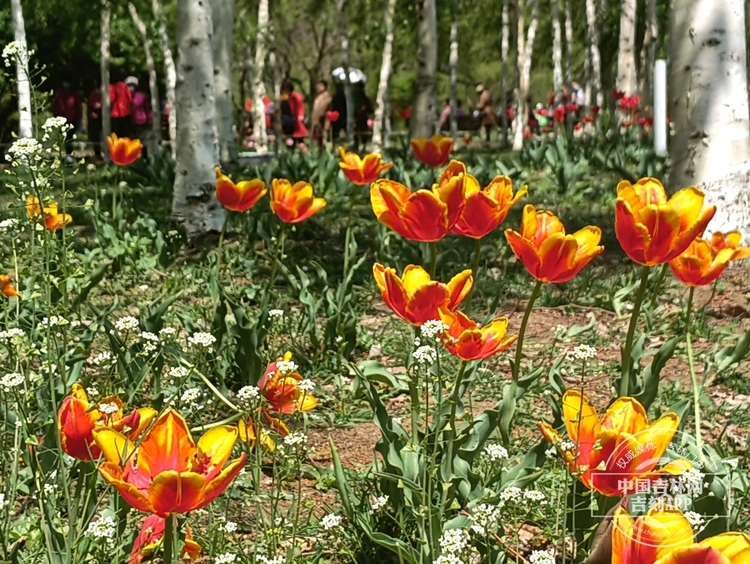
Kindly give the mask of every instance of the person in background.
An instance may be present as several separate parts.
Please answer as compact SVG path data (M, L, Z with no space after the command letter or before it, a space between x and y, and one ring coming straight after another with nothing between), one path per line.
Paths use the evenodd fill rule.
M111 130L119 137L131 137L131 113L132 95L128 86L123 80L110 85L110 100Z
M450 119L451 113L450 100L446 100L444 109L442 110L440 118L440 129L446 131L450 130ZM464 115L461 105L461 101L457 99L456 104L456 118Z
M312 135L319 149L322 149L325 141L328 135L330 124L327 119L326 114L330 109L332 101L332 97L328 89L327 81L321 80L316 85L316 96L314 100L311 123L312 127Z
M574 80L571 84L571 102L581 107L585 106L585 93L583 89L579 83Z
M304 139L308 133L304 123L305 112L304 101L302 95L294 90L294 86L290 80L286 79L282 84L281 89L281 106L282 132L293 140L293 144L298 144L302 150L305 150Z
M479 99L476 106L476 110L481 118L481 126L484 127L485 131L486 140L489 141L492 128L495 128L496 122L493 107L493 101L491 93L481 83L476 86L476 91L479 95Z
M152 108L147 94L139 89L139 80L133 76L128 76L125 81L131 93L131 123L133 138L141 140L144 146L143 153L145 159L147 155L146 150L148 136L150 138L150 131L149 124L152 118Z
M372 115L373 111L372 103L366 93L364 82L358 82L353 85L353 91L352 95L355 117L355 124L356 140L358 144L363 144L370 135L370 127L368 121Z
M337 81L335 94L334 94L330 110L338 112L339 116L338 120L331 124L333 139L338 139L342 131L346 132L347 111L345 91L343 83Z
M87 99L87 119L88 141L92 143L96 160L101 160L102 112L102 102L101 89L96 86L90 93Z
M82 103L79 94L71 88L71 83L67 81L63 81L60 89L55 91L53 101L53 114L57 117L63 117L73 127L68 129L66 133L65 146L66 157L65 158L66 163L73 164L73 159L71 155L73 147L73 138L76 131L81 129L82 125Z

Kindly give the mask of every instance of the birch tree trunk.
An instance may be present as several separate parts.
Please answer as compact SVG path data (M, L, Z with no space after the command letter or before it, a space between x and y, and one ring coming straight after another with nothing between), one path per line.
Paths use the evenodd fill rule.
M167 103L169 107L169 132L171 153L173 158L176 159L177 117L175 88L177 79L177 74L168 34L162 8L161 0L152 0L152 10L157 27L157 32L164 62L165 72L165 82Z
M269 27L269 0L260 0L258 10L258 18L255 55L254 60L252 97L253 127L253 134L255 138L255 147L257 152L263 154L268 153L268 141L266 127L265 105L264 100L266 93L264 75Z
M19 122L19 138L33 138L32 104L31 97L31 88L29 70L29 58L21 0L11 0L11 8L15 41L17 49L16 56L16 70Z
M514 129L514 137L513 150L522 150L524 137L524 124L528 111L528 103L527 99L529 94L530 79L533 48L538 21L539 5L539 0L531 0L532 10L531 18L527 32L525 41L523 41L523 27L524 23L523 18L519 14L519 40L518 40L520 56L518 62L519 83L518 94L518 111L516 117Z
M347 0L337 0L337 11L339 15L339 27L341 63L344 70L344 87L346 110L346 139L348 145L354 145L354 129L355 121L351 83L349 73L350 66L349 57L348 23L346 14Z
M152 120L151 143L150 149L152 155L158 155L160 151L161 125L158 113L160 102L156 69L151 48L151 40L148 34L147 26L140 17L134 4L129 1L128 6L134 25L138 31L142 38L149 77L149 83L150 101L154 114Z
M599 47L599 33L596 10L595 0L586 0L586 9L587 33L586 37L590 60L590 92L587 92L586 100L589 105L594 104L602 108L603 104L602 82L601 73L601 57Z
M237 152L234 131L234 109L232 97L233 28L234 24L234 0L211 0L213 31L212 43L214 66L214 84L216 99L216 114L220 161L223 166L233 166L237 161Z
M450 73L449 94L450 114L449 118L451 138L455 141L457 138L457 86L458 46L458 11L457 0L453 0L452 7L452 20L450 32L450 44L449 67Z
M562 58L562 36L560 20L559 0L550 0L551 6L551 12L553 36L552 48L553 64L553 89L555 97L555 102L559 103L559 99L563 81Z
M637 75L635 61L635 47L636 13L637 4L636 0L621 0L620 30L617 65L616 89L630 96L636 94L638 88Z
M569 87L572 82L572 59L574 46L573 43L573 29L571 9L571 0L563 0L564 4L565 26L565 43L566 47L565 68L565 82Z
M372 142L374 152L381 152L383 145L383 137L382 133L385 126L385 120L388 119L386 111L386 98L389 85L392 68L392 54L394 35L393 17L394 15L396 0L388 0L385 11L384 19L385 33L386 31L377 93Z
M656 52L656 44L658 36L658 25L656 0L647 0L646 13L646 22L643 43L640 56L641 64L640 89L642 94L649 103L653 103L653 76Z
M415 84L415 95L410 123L411 129L410 133L411 137L429 137L433 134L436 114L436 95L435 91L436 83L438 46L437 29L437 17L435 0L416 0L418 17L418 36L417 69Z
M106 163L110 162L107 139L111 133L111 104L109 92L110 86L110 37L111 15L111 6L109 0L101 0L101 32L100 55L100 78L102 128L101 141L101 153L103 158Z
M278 154L281 148L282 142L281 119L281 104L280 100L281 94L281 75L277 61L275 38L273 33L273 29L269 24L269 43L271 47L269 53L269 63L272 69L273 79L273 94L274 108L273 127L275 134L274 140L275 148L275 152Z
M174 220L184 225L189 242L194 243L213 233L218 234L222 229L227 213L215 197L215 168L219 159L216 143L216 118L212 48L212 27L211 9L207 2L198 2L194 0L177 0L178 26L177 31L179 64L176 88L177 136L177 153L172 215Z
M509 17L509 6L510 0L503 0L502 13L502 28L501 51L502 72L501 81L502 86L501 99L502 144L504 148L508 146L508 131L509 127L508 120L508 113L507 109L508 105L508 63L507 63L509 48L509 36L510 32Z
M745 8L743 0L673 0L670 25L670 55L672 67L669 88L670 114L674 120L675 134L672 141L670 183L673 189L694 185L704 190L708 201L718 207L708 232L739 230L747 243L750 232L750 120L748 108L746 61Z

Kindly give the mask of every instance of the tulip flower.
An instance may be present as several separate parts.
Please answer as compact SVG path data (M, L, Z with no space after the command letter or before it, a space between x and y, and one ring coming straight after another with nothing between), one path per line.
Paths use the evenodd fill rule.
M244 212L253 207L267 192L264 182L259 179L255 179L247 181L242 181L236 184L230 180L227 176L222 173L220 168L216 166L216 198L227 210L238 212Z
M653 564L658 560L676 549L693 545L694 537L694 532L689 522L678 508L666 505L657 504L649 510L647 514L634 520L624 507L618 507L613 515L612 530L612 564Z
M708 538L697 544L677 549L670 552L664 557L657 561L656 564L748 564L750 560L750 536L740 532L727 532Z
M634 261L643 265L651 266L671 261L683 253L694 239L700 236L716 212L715 206L704 207L704 193L696 187L689 187L678 191L668 200L662 184L656 178L643 178L634 185L627 181L619 182L617 189L615 228L616 235L625 253Z
M738 246L742 235L738 232L732 232L726 235L719 232L713 234L711 241L700 238L695 239L683 253L669 262L670 268L677 279L684 283L694 287L708 285L715 281L725 270L731 261L747 258L750 254L750 248Z
M28 217L31 218L37 215L41 215L42 211L39 199L35 196L29 194L26 199L26 209Z
M80 460L86 461L98 459L101 453L94 441L93 432L99 428L110 427L118 431L128 430L130 440L136 440L156 416L156 411L150 408L143 408L134 411L126 417L123 416L122 402L118 396L107 396L95 404L90 404L85 389L79 384L75 382L69 395L65 397L58 412L58 426L62 449L69 455Z
M304 379L296 370L297 366L292 360L291 352L287 352L284 356L269 364L264 375L260 379L258 386L262 395L267 399L273 409L280 413L290 414L296 411L306 412L312 410L317 404L317 399L306 389L299 385ZM273 421L267 420L272 425Z
M256 425L252 419L240 418L237 426L239 439L242 443L247 444L250 450L254 448L258 440L258 433L260 436L260 444L266 451L273 452L275 449L275 443L264 427L259 421ZM260 413L264 421L267 425L275 430L282 436L287 436L290 431L284 422L279 419L272 416L268 408L261 408ZM257 425L258 431L255 430Z
M454 147L454 143L451 138L440 135L436 135L431 138L415 138L411 140L412 149L416 157L424 164L430 167L437 167L446 164Z
M533 205L529 204L523 210L521 234L508 228L505 232L507 240L514 253L533 277L542 282L562 283L571 280L595 257L604 251L604 247L600 245L601 231L598 227L588 226L571 235L566 235L564 225L553 213L546 211L537 212Z
M514 196L512 181L506 176L496 176L485 189L481 190L477 181L473 176L467 175L465 185L464 199L465 203L461 216L451 231L456 234L476 239L481 239L493 231L505 220L510 209L517 201L527 193L527 187L525 186L518 190Z
M374 182L371 187L371 203L375 214L379 221L407 239L425 242L434 242L448 234L458 221L464 208L465 173L460 173L455 175L442 173L438 183L434 185L431 190L421 189L413 193L404 185L396 181L381 179Z
M452 311L456 308L471 290L473 283L471 270L467 269L456 275L446 284L431 280L429 275L421 266L407 265L400 279L394 269L375 263L373 270L374 278L386 305L400 317L409 323L418 326L427 321L440 319L440 309Z
M68 214L62 213L58 213L58 208L56 203L53 202L44 208L45 224L46 229L50 231L55 231L63 228L72 222L72 217Z
M225 467L237 438L237 428L232 426L218 426L210 429L195 443L183 417L173 409L169 409L162 414L145 434L137 449L127 437L112 429L102 428L94 430L94 439L107 461L100 466L99 471L104 480L116 488L126 502L136 509L165 517L175 514L184 513L205 507L225 490L242 469L246 459L245 453Z
M117 135L113 133L107 138L110 159L116 164L120 166L126 166L131 164L139 158L143 150L143 146L140 140L136 139L135 140L123 137L118 139Z
M140 564L145 560L150 562L164 534L166 526L165 519L157 515L150 515L143 523L139 534L136 538L132 548L129 564ZM201 546L193 540L192 534L189 526L186 526L185 543L182 550L182 558L185 560L195 560L199 558L202 550Z
M322 198L313 198L313 187L309 183L302 181L298 182L293 185L287 179L274 179L272 184L271 199L271 209L278 216L280 220L286 223L298 223L310 217L326 206L326 200Z
M382 172L389 170L393 167L393 163L382 163L382 156L378 153L371 153L367 155L362 159L355 153L348 153L341 147L339 147L340 159L341 157L340 167L347 178L353 183L357 185L364 185L369 184L376 180Z
M649 425L645 409L636 399L628 397L618 398L607 410L601 419L587 397L578 391L568 390L563 397L563 414L569 441L563 440L560 434L548 424L540 422L540 428L545 438L557 447L572 473L588 488L592 488L607 496L617 496L632 492L635 480L652 480L662 473L678 474L691 468L690 462L678 459L655 471L679 424L679 417L671 411Z
M481 328L460 311L453 312L441 309L441 319L449 328L442 338L445 348L453 355L463 360L468 361L484 359L506 350L517 340L517 336L505 337L508 327L508 319L504 317L495 318L487 325Z
M0 283L2 286L2 292L7 298L14 297L21 297L21 293L17 291L11 279L8 275L0 275Z

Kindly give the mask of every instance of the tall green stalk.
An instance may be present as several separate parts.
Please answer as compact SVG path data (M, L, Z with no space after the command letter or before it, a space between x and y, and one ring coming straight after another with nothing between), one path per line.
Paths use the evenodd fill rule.
M472 286L465 299L464 299L466 315L470 316L472 309L472 298L477 281L480 258L481 258L481 239L475 239L475 243L474 254L472 264Z
M698 450L701 461L705 462L702 445L703 441L701 433L701 418L700 399L702 392L702 385L698 383L695 367L691 336L691 315L695 288L692 285L689 290L688 298L686 307L685 324L685 333L686 349L693 392L693 398L694 416L696 447Z
M163 540L163 546L164 554L163 558L164 564L178 564L177 542L176 541L177 530L176 515L171 513L166 519L165 526L165 530Z
M274 248L273 259L273 263L269 282L266 290L262 298L261 308L261 312L265 311L265 310L268 305L270 294L273 290L278 270L278 264L283 258L286 230L286 223L282 223L279 235Z
M450 415L446 428L448 432L446 440L447 444L446 464L447 470L447 478L451 480L453 473L453 454L456 435L456 418L457 408L460 398L460 389L468 362L463 360L450 397ZM450 488L443 485L441 508L441 522L442 520L442 511L444 510Z
M650 266L643 265L641 269L641 278L640 285L637 291L630 320L625 344L622 355L621 364L621 379L620 384L619 397L624 397L628 396L630 392L629 388L631 367L631 358L634 336L648 281Z

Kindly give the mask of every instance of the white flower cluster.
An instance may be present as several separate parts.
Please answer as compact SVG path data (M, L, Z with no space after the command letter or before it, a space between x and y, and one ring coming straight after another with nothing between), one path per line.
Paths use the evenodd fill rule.
M46 138L48 135L57 134L58 132L65 133L74 126L64 117L49 117L42 126L42 128L45 133Z
M177 330L175 328L171 327L163 327L159 332L159 336L163 338L169 338L173 337L177 334Z
M185 367L181 366L177 366L175 367L171 367L168 372L168 381L172 382L186 378L189 374L190 371Z
M241 404L246 405L246 406L254 404L255 400L259 398L260 394L258 386L249 385L243 387L237 392L237 396Z
M510 503L517 504L522 500L523 496L523 490L517 487L513 486L509 486L501 491L499 494L499 501L498 505L502 508L505 504Z
M552 552L544 550L536 550L531 552L530 556L528 558L529 564L556 564L556 560L554 555Z
M507 460L509 456L507 449L501 445L494 443L485 445L483 451L483 455L489 458L491 462L497 462L503 460Z
M376 497L372 502L371 507L372 511L375 512L380 510L384 508L387 504L389 499L389 495L384 495Z
M531 501L537 506L544 506L548 504L546 496L543 492L533 489L531 490L525 490L523 495L526 500Z
M294 432L284 437L284 444L290 447L297 448L307 444L308 438L304 433L300 432Z
M694 530L700 527L705 523L705 519L701 514L694 511L685 511L683 514L686 519Z
M448 330L449 326L444 323L440 320L429 320L422 324L420 328L421 334L424 338L433 340L440 336Z
M238 529L238 524L232 521L228 521L218 528L225 533L232 533L237 531Z
M692 468L684 472L676 477L672 484L672 492L678 492L682 491L686 492L697 493L703 492L704 486L704 477L705 475L696 468Z
M214 560L214 564L230 564L238 562L238 556L233 553L223 553L216 556Z
M99 539L104 539L109 544L114 543L117 532L117 527L114 518L110 517L100 516L90 522L84 534Z
M64 318L56 315L51 315L53 316L43 318L40 323L40 326L45 327L53 328L54 327L67 325L68 321Z
M111 366L114 362L114 357L110 351L104 351L89 359L90 363L96 366L105 367Z
M439 542L441 549L441 556L433 562L435 564L464 564L464 559L469 553L469 539L468 532L463 529L447 529L440 537ZM471 562L471 557L466 559Z
M200 347L205 349L209 349L216 343L216 339L211 333L203 332L195 332L188 338L188 342L196 347Z
M437 359L437 353L436 349L432 346L428 345L424 345L418 347L413 353L413 357L416 361L419 364L427 366L431 365L435 363Z
M497 527L500 517L500 507L496 505L480 504L473 511L469 518L471 525L470 527L472 531L480 535L485 535L489 531L494 531Z
M576 443L569 439L560 439L555 445L556 447L564 452L575 451L576 449Z
M86 392L89 397L95 397L99 395L99 390L92 386L86 388Z
M4 61L6 67L11 67L14 63L15 65L16 57L22 51L21 46L18 42L12 41L4 46L2 53L2 57Z
M43 148L40 142L33 138L20 138L15 141L8 150L5 156L7 161L13 166L17 166L21 164L28 164L41 160Z
M5 233L10 232L14 232L18 229L19 221L17 218L9 218L4 220L0 221L0 231Z
M0 331L0 339L4 344L13 346L17 347L21 345L26 335L25 331L21 329L17 328L11 328L11 329Z
M298 367L296 363L292 361L281 360L276 362L276 367L277 371L283 375L286 375L297 371Z
M155 333L144 331L140 333L140 337L143 341L143 354L151 354L157 350L160 341L159 337Z
M191 404L191 407L198 409L203 408L196 402L201 398L202 394L202 390L198 387L189 388L184 391L180 399L181 403L187 403Z
M98 410L106 415L111 415L118 412L120 408L116 403L109 403L103 402L98 405Z
M280 555L270 558L260 555L255 555L256 562L264 564L282 564L286 561L285 557Z
M324 530L330 530L340 526L342 520L341 516L333 514L327 514L320 520L320 524Z
M134 330L139 327L139 321L135 317L129 316L125 316L118 319L115 323L115 327L118 332L122 333Z
M0 386L4 392L9 393L15 388L19 387L23 385L25 381L25 379L23 375L19 373L8 373L0 378Z
M315 384L312 380L308 379L303 379L297 383L297 388L305 394L309 394L313 392L315 388Z
M6 501L5 494L1 492L0 493L0 510L1 510L8 506L10 503L7 499Z
M277 318L281 319L284 315L284 310L280 309L272 309L268 311L268 317L273 320Z
M585 344L582 344L575 347L571 352L566 355L566 361L571 362L585 362L590 360L596 358L597 354L596 348Z

